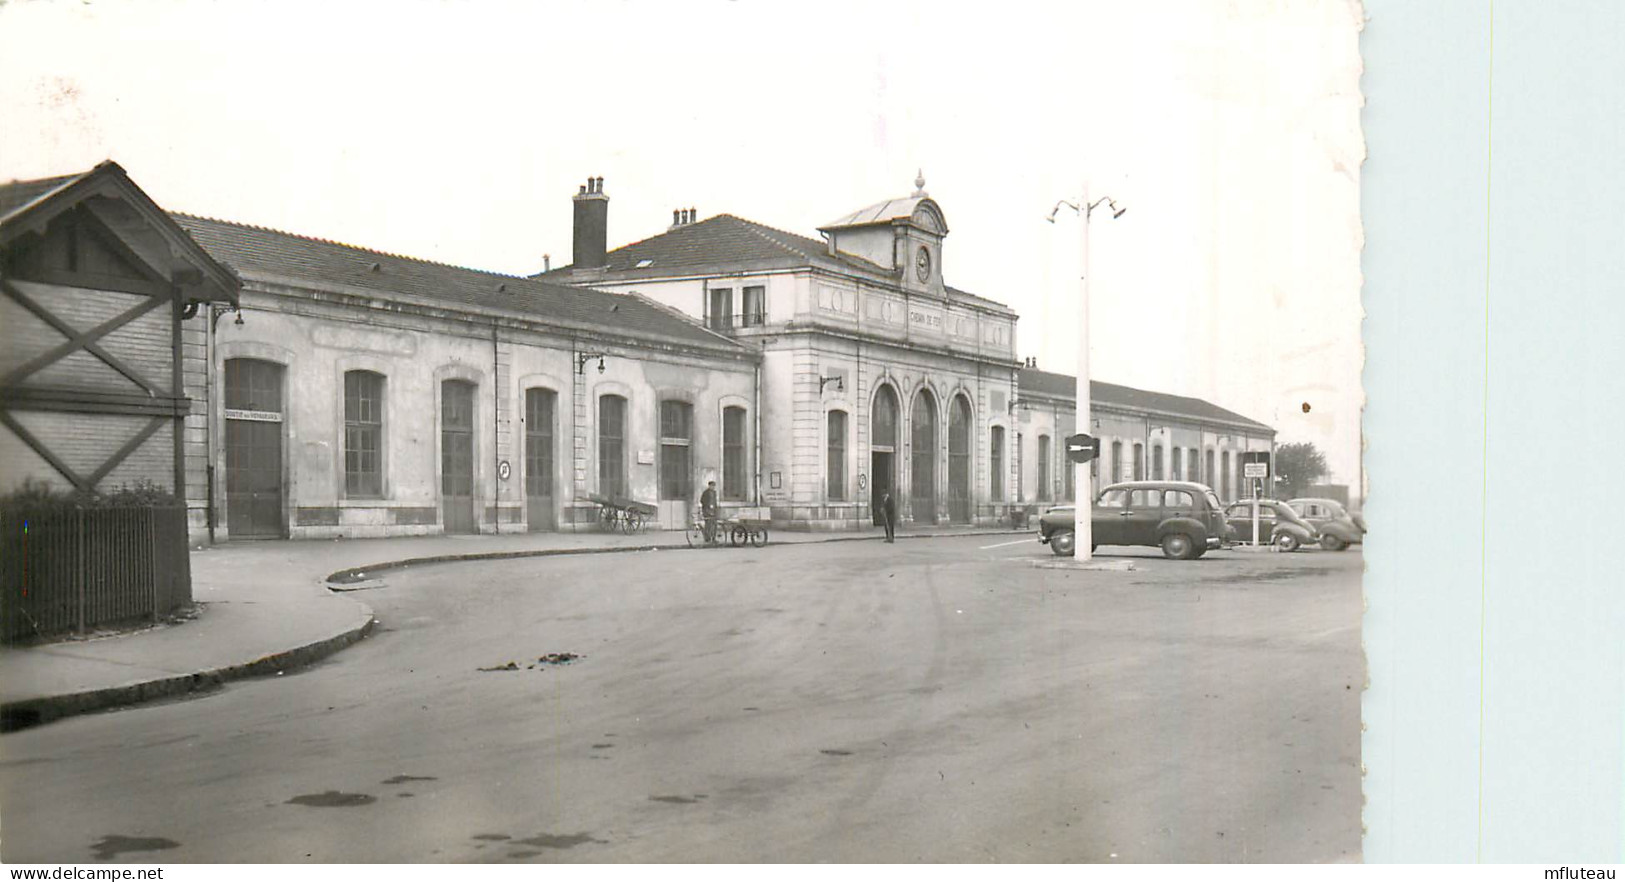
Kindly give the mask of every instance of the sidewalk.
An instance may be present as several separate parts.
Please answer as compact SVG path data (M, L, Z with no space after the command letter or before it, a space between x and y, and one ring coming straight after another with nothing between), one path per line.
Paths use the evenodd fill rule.
M0 732L76 714L185 694L243 677L271 674L310 663L365 638L373 623L372 610L344 588L359 587L374 572L415 564L510 557L629 551L688 546L680 531L653 531L630 535L596 532L250 542L227 543L192 552L193 597L202 611L190 621L97 638L0 649ZM880 540L881 532L873 531L835 533L771 531L770 544ZM899 530L899 540L974 535L1030 535L1034 531L952 526Z

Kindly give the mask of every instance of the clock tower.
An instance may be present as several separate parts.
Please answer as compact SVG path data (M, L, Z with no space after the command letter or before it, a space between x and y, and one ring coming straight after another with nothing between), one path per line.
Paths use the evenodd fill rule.
M867 260L889 270L904 290L946 296L942 273L942 245L948 230L941 207L926 193L922 174L915 179L916 190L910 197L889 200L857 211L820 228L827 238L831 251Z

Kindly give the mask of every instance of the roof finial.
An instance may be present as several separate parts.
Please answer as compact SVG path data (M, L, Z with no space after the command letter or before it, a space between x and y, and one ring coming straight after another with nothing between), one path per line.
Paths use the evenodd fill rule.
M922 197L926 195L924 188L925 184L925 180L923 176L923 169L917 171L917 176L915 180L916 187L916 191L913 195L916 197Z

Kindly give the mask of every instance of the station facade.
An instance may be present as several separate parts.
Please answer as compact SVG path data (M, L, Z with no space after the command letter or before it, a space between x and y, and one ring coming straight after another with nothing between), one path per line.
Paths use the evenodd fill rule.
M1074 378L1025 368L1016 358L1017 316L1008 306L947 285L943 275L947 217L919 179L913 195L871 205L821 226L815 239L727 214L701 219L679 208L665 232L610 251L605 244L607 197L597 181L576 194L573 262L542 276L568 284L642 295L685 313L708 328L761 351L764 390L761 498L776 523L793 528L846 529L874 522L876 500L892 489L905 523L1003 524L1037 504L1074 499L1073 470L1066 462L1064 439L1075 431ZM1216 489L1239 496L1237 450L1272 450L1271 428L1203 401L1095 382L1094 434L1103 437L1107 476L1210 476Z
M889 490L905 523L993 524L1074 495L1062 441L1074 431L1072 378L1025 368L1015 355L1018 316L1004 304L946 285L942 270L948 220L919 180L914 193L841 216L810 238L726 214L701 220L682 210L654 237L610 251L603 179L590 179L575 196L574 261L528 279L425 261L269 229L163 212L118 171L99 168L87 175L6 185L12 220L23 203L44 205L101 194L87 209L100 239L121 237L162 276L166 325L139 328L163 345L125 341L108 312L26 335L21 299L6 329L11 369L37 376L6 385L0 446L8 479L32 476L69 486L86 479L152 479L187 499L192 541L597 529L604 500L649 504L661 528L685 527L707 482L716 480L725 516L770 519L777 529L853 529L875 524L875 502ZM1227 499L1240 494L1238 450L1270 449L1271 429L1205 402L1095 383L1094 432L1106 441L1097 476L1166 475L1210 482ZM51 295L66 312L115 308L81 278L58 290L21 277L22 226L8 226L6 281L33 302ZM167 379L156 398L136 389L104 400L109 377L85 360L104 354L125 368L146 357ZM62 421L124 419L142 435L111 432ZM44 386L85 370L71 396ZM79 402L101 416L67 416L59 401ZM73 364L39 371L52 352ZM39 439L62 428L56 449Z

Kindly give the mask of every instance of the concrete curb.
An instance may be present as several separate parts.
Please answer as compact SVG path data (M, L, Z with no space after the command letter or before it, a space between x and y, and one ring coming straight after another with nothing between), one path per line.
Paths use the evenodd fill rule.
M207 691L230 681L277 674L318 661L366 637L376 624L371 608L359 603L364 619L360 624L325 639L271 654L249 662L142 682L63 695L27 699L0 705L0 732L16 731L71 716Z
M70 716L207 691L234 680L271 675L307 665L333 654L368 636L376 622L370 607L357 601L364 615L364 622L333 636L244 663L124 685L56 696L25 699L0 705L0 732L16 731ZM686 544L672 544L544 549L425 556L348 568L326 576L326 583L371 581L361 575L430 564L570 555L628 553L666 550L695 551ZM1032 530L967 530L963 532L897 535L898 540L1000 535L1026 535ZM830 537L778 543L782 545L883 540L883 536L835 535Z
M345 590L333 588L334 583L343 584L372 580L371 574L416 566L447 563L575 555L626 553L668 550L681 551L705 550L682 544L668 543L655 545L617 546L591 546L576 548L544 549L440 555L403 559L347 568L328 575L324 581L330 590ZM899 534L897 540L1009 535L1025 535L1035 532L1030 530L968 530L963 532L932 534ZM791 545L862 541L884 541L884 536L853 536L837 535L832 537L776 543L781 546Z

